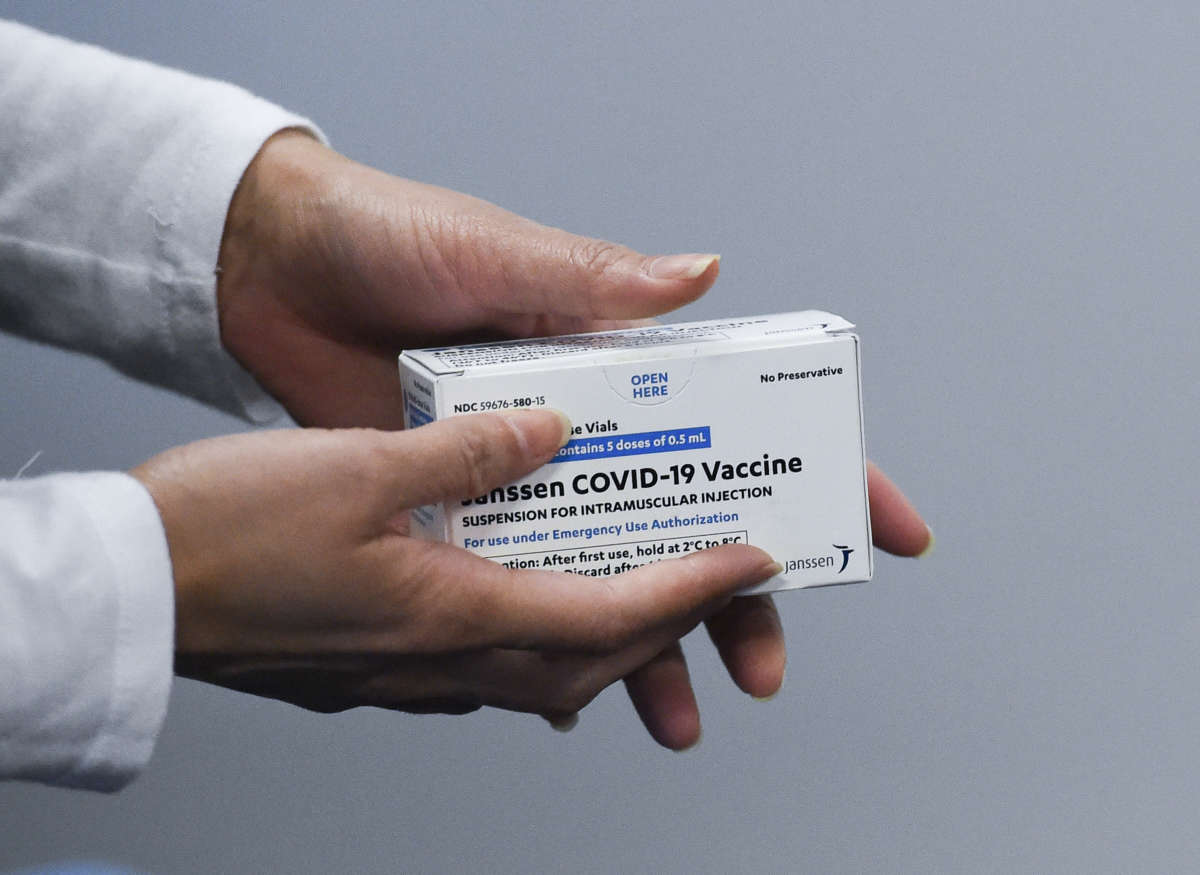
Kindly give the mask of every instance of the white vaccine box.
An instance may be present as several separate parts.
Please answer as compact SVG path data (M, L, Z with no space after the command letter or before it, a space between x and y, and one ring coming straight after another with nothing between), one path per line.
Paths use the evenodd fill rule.
M408 428L463 413L545 407L562 409L573 422L573 437L549 463L521 480L485 494L412 511L413 536L449 542L512 568L534 568L590 575L614 575L646 563L726 543L749 543L765 550L784 566L784 572L751 591L760 592L870 580L873 570L863 438L859 341L846 319L819 311L675 324L578 335L406 351L399 357Z

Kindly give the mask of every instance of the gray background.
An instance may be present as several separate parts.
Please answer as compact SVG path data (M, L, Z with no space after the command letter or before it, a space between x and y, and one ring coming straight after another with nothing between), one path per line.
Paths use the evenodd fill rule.
M686 641L706 723L702 746L681 756L654 747L618 688L603 694L567 737L517 714L414 718L364 710L328 718L181 680L148 773L115 798L17 785L0 786L0 866L90 856L157 871L997 871L1176 871L1193 868L1200 845L1200 620L1196 578L1197 293L1200 260L1200 12L1190 3L602 3L284 3L40 2L0 3L0 13L125 52L238 82L317 119L345 153L388 170L477 194L543 221L658 252L719 250L725 258L718 288L682 314L693 319L823 306L857 320L863 337L869 449L923 509L939 536L936 555L920 562L882 558L874 584L790 594L779 599L792 651L787 685L777 700L761 705L734 690L701 636ZM11 474L38 448L37 470L129 466L169 444L244 428L239 422L117 377L100 364L4 338L2 469Z

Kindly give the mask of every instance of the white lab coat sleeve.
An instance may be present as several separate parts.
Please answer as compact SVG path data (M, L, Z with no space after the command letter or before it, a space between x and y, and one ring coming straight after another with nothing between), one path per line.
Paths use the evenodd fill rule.
M243 173L265 140L281 129L297 126L323 138L313 123L226 83L205 79L51 36L12 22L0 22L0 328L29 338L96 355L128 375L178 391L257 422L276 417L282 411L221 346L215 301L217 255L230 199Z
M14 23L0 22L0 329L101 357L123 372L255 420L273 418L281 409L221 347L215 300L217 255L229 201L246 167L266 139L277 130L297 126L322 137L310 122L236 88L63 40ZM163 720L172 674L174 587L164 531L151 498L137 481L124 474L98 472L0 483L0 775L103 790L120 788L146 764Z
M156 508L142 484L124 473L60 474L0 484L0 777L30 779L63 786L115 791L134 777L146 765L164 718L172 675L174 606L168 547Z

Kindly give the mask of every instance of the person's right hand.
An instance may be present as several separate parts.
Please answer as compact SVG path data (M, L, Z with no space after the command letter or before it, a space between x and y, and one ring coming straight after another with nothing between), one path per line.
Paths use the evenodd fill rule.
M672 648L690 629L728 606L734 593L776 574L780 567L756 547L732 545L642 567L612 578L510 569L455 547L408 537L408 509L437 501L478 495L522 476L546 462L566 440L565 418L545 410L456 417L408 432L295 430L254 433L201 441L158 455L131 472L148 487L164 522L176 584L176 669L180 674L328 712L364 704L415 712L468 712L484 705L539 714L557 723L568 719L613 681L634 675L644 666L677 673ZM695 734L679 724L679 695L636 698L641 716L656 739L670 747L687 747ZM746 623L709 629L736 677L745 674ZM679 692L679 682L668 677L662 685Z

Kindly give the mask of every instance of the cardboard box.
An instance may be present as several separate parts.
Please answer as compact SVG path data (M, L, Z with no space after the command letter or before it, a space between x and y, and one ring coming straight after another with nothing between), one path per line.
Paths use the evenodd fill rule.
M563 410L572 420L575 435L550 463L523 479L485 495L413 510L413 536L447 541L514 568L550 569L590 575L616 574L639 565L720 544L747 542L767 550L786 570L753 590L766 591L870 580L873 567L863 444L859 343L850 322L829 313L807 311L766 316L687 323L561 337L407 351L400 356L408 428L456 414L546 406Z

